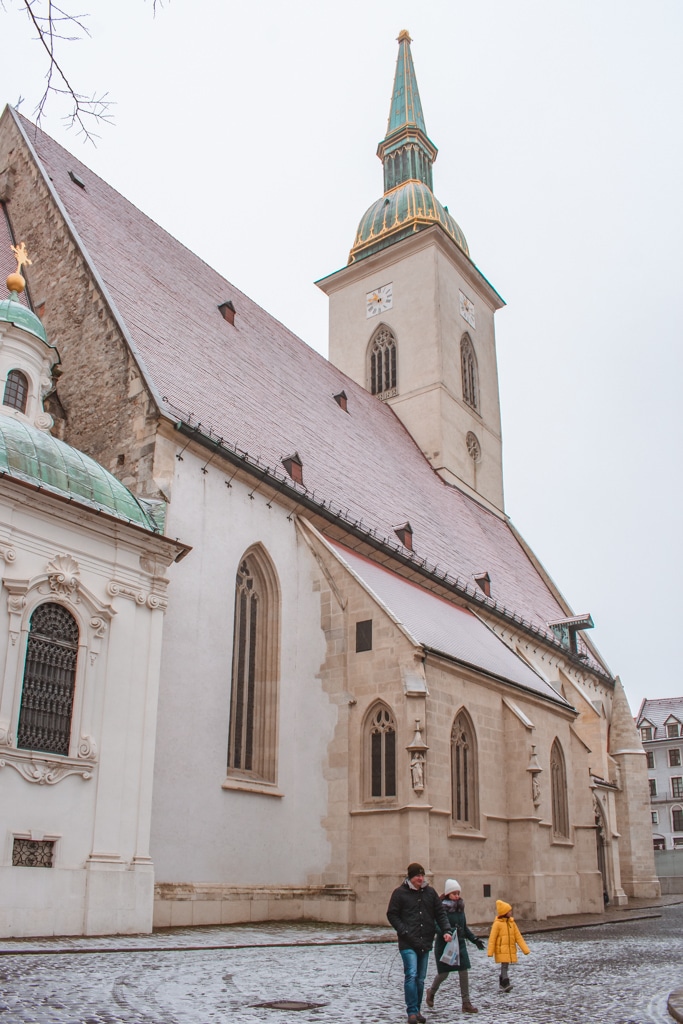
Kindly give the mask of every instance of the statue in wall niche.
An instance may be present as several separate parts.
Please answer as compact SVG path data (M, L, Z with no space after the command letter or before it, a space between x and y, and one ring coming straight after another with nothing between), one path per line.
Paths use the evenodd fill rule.
M534 807L539 807L541 800L541 789L539 781L537 775L532 775L532 795Z
M418 751L414 755L410 763L412 786L415 791L422 791L424 788L424 769L425 759L424 754Z

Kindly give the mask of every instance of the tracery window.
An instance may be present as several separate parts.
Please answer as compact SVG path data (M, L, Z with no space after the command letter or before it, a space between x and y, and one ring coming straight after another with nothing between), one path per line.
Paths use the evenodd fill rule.
M16 747L67 756L69 752L79 634L78 625L69 611L60 604L46 603L38 606L32 614L29 630Z
M394 334L387 326L382 324L378 328L372 338L370 348L370 389L372 394L382 397L389 397L397 391L397 346Z
M479 411L479 398L478 373L475 353L469 334L464 334L461 339L460 348L461 357L462 391L464 401L475 411Z
M24 373L13 368L8 374L5 387L3 401L3 405L13 408L20 412L24 413L26 410L28 395L28 380Z
M459 827L478 828L478 776L476 738L474 728L470 718L463 708L456 716L451 735L451 774L452 796L452 820Z
M397 795L396 776L396 726L392 712L386 704L378 703L371 708L366 720L366 727L364 731L364 741L367 757L366 765L367 795L371 799L384 798L393 798Z
M552 745L550 758L551 772L551 790L553 834L558 837L569 838L569 828L566 769L564 755L559 741L556 739Z
M241 561L236 575L232 676L227 773L248 776L269 782L276 782L279 618L279 598L276 577L269 559L258 549L252 549Z

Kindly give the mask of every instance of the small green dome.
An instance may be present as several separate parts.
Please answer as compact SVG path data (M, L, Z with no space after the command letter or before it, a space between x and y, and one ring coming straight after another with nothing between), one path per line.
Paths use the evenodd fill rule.
M163 532L164 502L140 501L119 481L93 459L52 436L11 416L0 415L0 475L26 482L155 533Z
M469 251L465 237L455 220L436 198L428 185L416 180L410 180L389 192L371 206L361 218L349 259L351 263L370 255L409 235L438 223L468 257Z
M35 336L45 343L49 344L46 333L40 320L28 307L23 305L16 297L16 293L11 293L10 297L0 302L0 322L7 322Z

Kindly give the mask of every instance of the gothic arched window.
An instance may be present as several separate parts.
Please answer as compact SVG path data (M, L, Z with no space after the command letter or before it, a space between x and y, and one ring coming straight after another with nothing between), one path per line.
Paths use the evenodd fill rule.
M478 806L478 779L476 738L473 725L469 716L462 708L457 715L452 729L451 740L452 817L453 821L459 827L478 828L479 821Z
M551 774L551 793L553 834L558 837L569 838L569 824L567 790L567 779L564 755L559 742L556 738L552 745L550 758Z
M366 792L368 799L393 798L397 795L396 776L396 728L393 714L387 705L380 702L373 706L367 716L363 742L366 750Z
M71 726L79 635L78 625L69 611L60 604L46 603L38 606L31 617L22 690L17 740L17 748L69 756Z
M270 782L276 782L277 750L279 610L279 595L275 574L269 559L259 549L252 549L240 562L236 579L228 760L228 773L246 775Z
M28 380L24 373L13 368L8 374L5 387L3 401L3 405L13 408L20 412L24 413L26 410L28 395Z
M462 391L464 401L475 411L479 411L479 397L478 374L476 358L471 340L468 334L464 334L461 339L460 348L461 357Z
M385 325L380 325L372 337L369 354L370 362L370 390L373 395L384 396L388 392L395 392L397 387L397 345L393 332Z

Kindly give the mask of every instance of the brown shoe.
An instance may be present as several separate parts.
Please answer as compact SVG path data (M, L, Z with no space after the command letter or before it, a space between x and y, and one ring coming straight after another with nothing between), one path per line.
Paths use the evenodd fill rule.
M432 1008L434 1007L434 994L431 989L426 990L425 996L425 1000L427 1007Z
M422 1014L418 1012L416 1015L416 1019L418 1023L419 1024L427 1024L427 1020L426 1019Z
M418 1019L416 1014L410 1014L408 1017L408 1024L418 1024Z
M462 1011L465 1013L478 1013L478 1009L468 1000L465 1000L462 1005Z

